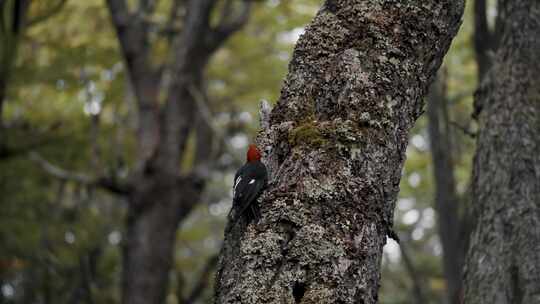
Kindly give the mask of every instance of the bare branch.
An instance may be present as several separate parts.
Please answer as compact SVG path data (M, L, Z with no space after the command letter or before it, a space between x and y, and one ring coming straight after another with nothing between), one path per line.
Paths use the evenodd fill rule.
M234 0L225 0L225 2L221 11L221 14L219 24L222 24L226 22L231 16L233 12L233 4Z
M93 183L93 179L88 176L81 174L68 171L58 167L45 160L41 155L36 152L31 152L29 155L30 159L40 165L43 170L49 174L61 180L72 181L83 184L89 184Z
M242 7L239 13L237 13L236 17L231 17L234 15L232 7L231 1L227 1L223 9L221 19L219 23L216 27L211 30L210 37L208 41L208 48L211 50L217 49L224 41L246 24L249 18L252 4L252 1L244 0L242 4Z
M216 163L210 160L216 159L215 154L220 153L219 151L232 151L230 145L225 139L225 132L214 123L214 118L208 105L208 98L201 89L193 84L190 84L188 89L197 107L197 124L196 128L197 134L197 150L193 173L197 178L207 179L211 170L215 169Z
M88 186L93 186L100 187L116 194L124 195L129 193L130 189L129 185L121 184L117 181L111 178L105 177L100 177L96 178L83 174L66 170L55 165L49 162L36 152L31 152L29 155L30 160L36 163L48 174L62 181L71 181Z
M497 13L496 15L494 28L492 36L492 51L496 51L501 41L504 30L504 21L506 17L506 16L502 15L506 12L502 9L502 5L500 1L497 1L497 5L496 7Z
M172 64L173 68L173 74L177 73L184 68L190 61L191 57L200 57L200 46L202 45L210 25L210 18L211 12L215 4L215 0L190 0L186 5L186 16L182 33L175 42L171 56L175 59Z
M0 120L0 131L5 130L10 131L10 129L15 129L27 131L31 131L27 137L35 139L26 144L15 146L11 146L4 142L0 142L0 160L21 156L25 156L30 151L35 149L55 142L62 139L61 138L51 137L47 133L53 131L61 126L62 122L58 121L53 123L49 126L36 130L30 127L27 121L23 120L17 120L15 121L11 121L7 124L3 124Z
M486 0L476 0L474 3L474 47L478 64L478 79L481 80L491 65L491 60L489 54L493 47L494 34L490 31L487 20L487 11Z
M212 164L211 160L214 149L215 138L224 145L226 145L221 131L217 128L213 122L213 116L208 106L207 97L201 89L192 84L187 87L197 107L196 134L196 156L193 173L200 178L205 179L209 177Z
M138 13L142 16L148 17L150 15L154 12L156 6L159 1L157 0L139 0L139 4Z
M107 4L109 8L113 22L116 26L127 26L131 21L130 17L132 17L129 11L129 8L125 0L107 0Z
M180 32L180 28L176 28L175 26L180 16L180 12L183 7L184 1L178 0L172 1L169 13L169 17L164 27L158 32L163 35L167 38L169 45L173 42L174 36Z
M197 108L200 114L200 115L213 130L216 134L218 129L214 126L212 114L208 105L205 97L203 92L197 88L194 84L189 84L188 87L189 92L192 96L197 105Z
M136 97L138 114L140 140L138 149L140 153L140 160L147 159L153 152L157 140L156 136L158 128L158 107L157 98L159 90L155 84L160 82L161 76L161 72L153 67L149 59L150 48L149 39L149 27L146 20L138 14L129 13L129 8L125 0L107 0L107 2L113 23L115 27L122 51L128 73L131 86Z
M149 27L147 23L146 13L130 13L129 8L125 0L107 0L107 2L113 23L116 29L118 38L126 61L127 67L131 80L136 83L145 80L150 76L155 75L148 60L149 48L148 35ZM141 100L142 92L136 92L139 101ZM136 89L140 85L135 85Z
M33 149L43 146L43 145L48 143L48 141L46 140L40 140L42 141L37 141L23 146L13 147L8 146L4 144L2 145L0 142L0 160L2 160L20 156L26 152Z
M455 121L449 121L449 124L453 126L464 133L466 135L472 138L476 138L477 134L476 132L472 131L469 127L465 126L463 126Z
M200 82L201 75L209 56L203 47L209 24L210 14L215 4L215 0L191 0L186 5L187 13L182 32L174 42L169 55L169 62L161 78L160 91L166 93L164 97L165 103L160 112L162 116L159 137L161 142L166 144L159 145L155 155L156 164L169 169L176 167L185 150L187 139L193 124L196 107L188 91L189 82Z

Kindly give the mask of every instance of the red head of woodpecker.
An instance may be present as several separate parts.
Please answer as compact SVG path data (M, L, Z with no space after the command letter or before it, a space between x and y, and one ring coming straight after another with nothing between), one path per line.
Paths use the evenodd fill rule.
M256 145L250 145L247 152L247 161L235 174L233 190L233 203L232 210L235 210L235 218L232 223L231 227L246 213L247 222L253 218L257 220L260 217L259 212L259 207L257 203L257 199L264 190L267 185L267 170L264 164L260 161L262 156Z

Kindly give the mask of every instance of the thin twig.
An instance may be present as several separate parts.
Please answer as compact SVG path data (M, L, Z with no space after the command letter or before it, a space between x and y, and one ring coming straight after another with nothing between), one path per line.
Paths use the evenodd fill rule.
M472 131L467 127L463 126L458 123L454 121L449 121L449 124L455 127L460 130L466 135L472 138L476 138L477 134L476 132Z
M93 177L83 174L66 170L55 165L49 162L36 152L31 152L29 155L30 160L36 163L48 174L58 179L65 181L72 181L87 186L96 186L108 190L113 193L124 195L129 193L131 188L128 184L122 184L112 178L106 177Z
M221 19L218 25L211 29L210 36L213 39L209 39L208 47L211 49L216 49L229 37L234 33L244 26L247 22L249 18L252 5L252 1L248 0L244 0L240 12L233 17L234 13L232 11L232 5L228 5L225 3L224 11L222 13Z

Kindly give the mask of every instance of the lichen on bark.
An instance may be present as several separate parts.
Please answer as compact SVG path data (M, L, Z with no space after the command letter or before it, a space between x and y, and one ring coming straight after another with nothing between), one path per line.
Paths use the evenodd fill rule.
M280 97L270 116L268 126L258 135L257 142L264 152L264 158L270 173L270 186L261 198L262 218L258 223L240 223L228 231L220 257L216 279L216 303L377 303L382 249L392 228L393 211L407 144L409 130L422 111L422 98L460 24L463 7L463 1L389 1L384 0L362 1L328 0L298 41Z

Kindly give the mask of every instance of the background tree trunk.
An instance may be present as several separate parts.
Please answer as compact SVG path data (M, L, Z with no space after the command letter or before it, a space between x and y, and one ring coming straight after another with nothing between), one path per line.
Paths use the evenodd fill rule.
M486 0L474 0L474 30L473 35L474 49L477 65L477 77L478 87L480 87L493 63L494 56L500 42L503 30L503 15L506 13L500 9L500 2L497 6L497 15L493 29L489 29L487 17L488 11ZM477 97L474 102L474 107L473 118L477 118L478 114L481 110L482 105L480 100Z
M492 54L489 54L496 50L498 40L501 34L500 22L501 14L498 14L494 30L489 29L487 16L488 12L486 0L474 0L474 26L473 41L478 70L477 77L479 84L484 77L491 66L492 62Z
M15 61L16 57L19 40L25 27L28 10L30 6L31 0L20 0L18 1L0 1L0 89L0 158L7 158L12 152L7 146L5 136L3 116L4 103L7 96L7 89L11 74L13 65Z
M438 217L438 227L443 253L443 267L447 284L448 303L459 303L462 290L462 270L466 248L470 234L470 224L473 220L470 214L468 205L461 202L457 194L452 153L455 147L452 146L452 138L449 115L446 82L446 73L441 72L429 91L427 111L429 135L433 165L433 171L435 182L435 207ZM478 83L480 83L491 66L493 53L496 48L497 42L500 36L500 14L496 17L494 29L490 31L487 15L488 11L486 0L474 0L474 31L473 36L474 48L478 70L477 75ZM461 216L459 210L461 205L462 209Z
M168 284L169 273L173 260L173 248L178 225L190 212L199 200L208 170L211 145L197 145L195 169L186 175L180 175L180 167L190 133L194 131L192 127L199 112L193 91L201 92L205 68L211 56L223 43L231 35L246 23L251 4L246 0L233 5L233 1L227 0L221 8L221 18L215 22L211 19L213 11L219 1L209 0L171 1L170 18L166 24L165 33L174 33L168 37L170 56L161 67L152 63L149 29L152 25L149 17L154 11L158 1L139 1L136 8L132 10L126 0L108 0L108 5L121 47L130 80L137 102L138 121L137 136L138 153L134 173L131 177L127 195L129 206L123 252L123 278L122 303L164 303ZM180 15L184 15L181 27L173 27ZM205 127L201 131L208 132Z
M422 98L460 24L463 7L463 1L429 1L402 3L386 1L362 1L328 0L297 43L280 99L269 117L269 126L258 136L258 143L266 153L265 160L271 174L271 185L261 199L263 219L256 225L237 224L227 234L220 258L216 284L216 303L377 303L382 251L387 235L392 236L393 211L408 140L408 132L422 111Z
M477 222L471 238L471 245L466 258L465 276L465 303L540 303L540 153L540 59L538 55L540 51L540 2L532 0L499 1L499 10L502 16L504 33L498 50L493 68L489 71L476 97L481 106L479 114L480 129L473 171L473 211Z
M458 211L459 207L459 200L457 195L452 154L451 134L446 93L446 77L442 70L429 90L427 110L429 138L433 163L433 171L435 182L435 208L437 212L439 234L443 251L443 268L447 285L448 303L459 304L459 296L461 289L463 260L464 256L464 242L460 238L461 225Z

